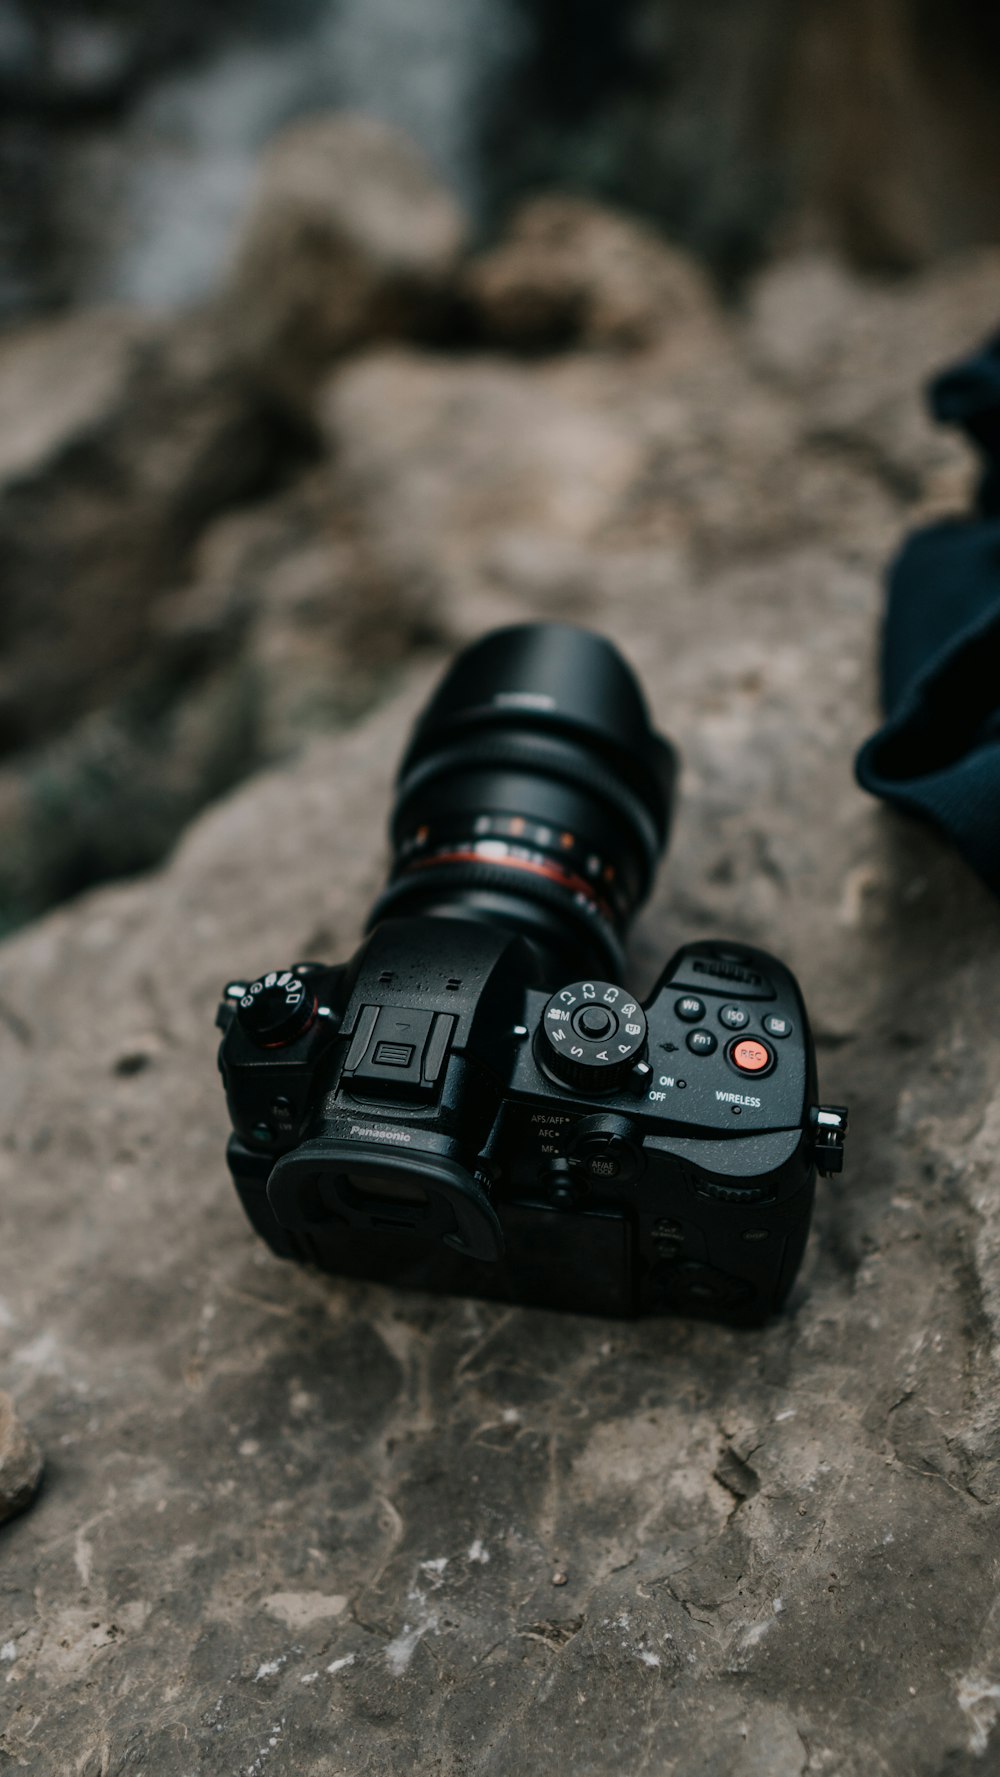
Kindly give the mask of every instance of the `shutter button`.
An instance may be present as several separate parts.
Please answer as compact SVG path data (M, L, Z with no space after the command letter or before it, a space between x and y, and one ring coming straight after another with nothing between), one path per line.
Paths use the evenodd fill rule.
M740 1038L730 1045L728 1055L731 1062L740 1072L752 1075L761 1075L769 1071L774 1066L774 1055L766 1044L756 1038Z

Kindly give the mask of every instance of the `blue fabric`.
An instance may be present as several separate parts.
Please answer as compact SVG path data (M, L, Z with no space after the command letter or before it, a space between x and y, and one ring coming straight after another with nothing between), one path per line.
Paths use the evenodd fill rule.
M963 427L983 458L983 472L973 514L927 526L909 538L889 571L887 611L882 646L882 700L887 720L857 755L857 777L865 789L935 824L1000 896L1000 334L974 356L937 378L930 390L930 406L936 420Z

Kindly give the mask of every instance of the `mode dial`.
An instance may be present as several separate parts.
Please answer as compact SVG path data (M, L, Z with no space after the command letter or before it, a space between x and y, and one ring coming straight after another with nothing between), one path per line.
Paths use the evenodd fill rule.
M237 1008L237 1017L242 1028L256 1045L266 1048L284 1047L304 1032L315 1019L318 1001L312 988L290 970L271 972L251 984L240 999Z
M545 1008L537 1036L537 1054L543 1066L563 1083L585 1093L610 1093L620 1089L644 1054L647 1040L647 1023L641 1007L625 989L607 982L589 981L572 984L553 995Z

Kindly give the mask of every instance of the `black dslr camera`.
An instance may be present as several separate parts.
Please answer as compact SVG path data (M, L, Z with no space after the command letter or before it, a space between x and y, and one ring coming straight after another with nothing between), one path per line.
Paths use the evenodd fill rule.
M413 1287L618 1315L672 1311L754 1323L782 1305L797 1271L809 1228L816 1174L841 1170L846 1112L818 1105L813 1047L798 984L777 959L739 944L708 939L677 951L645 1004L623 987L622 938L648 890L668 833L676 765L674 749L654 733L636 678L609 642L571 626L527 625L492 633L459 655L418 724L402 763L391 827L394 865L359 949L345 966L296 963L225 990L219 1060L233 1128L227 1158L246 1213L275 1253L336 1272Z

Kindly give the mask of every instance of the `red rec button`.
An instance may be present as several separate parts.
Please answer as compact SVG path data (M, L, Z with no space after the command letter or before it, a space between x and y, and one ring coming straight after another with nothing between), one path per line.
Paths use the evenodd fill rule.
M773 1059L771 1051L763 1042L752 1038L743 1038L731 1045L729 1053L731 1061L742 1072L750 1074L760 1074L770 1068Z

